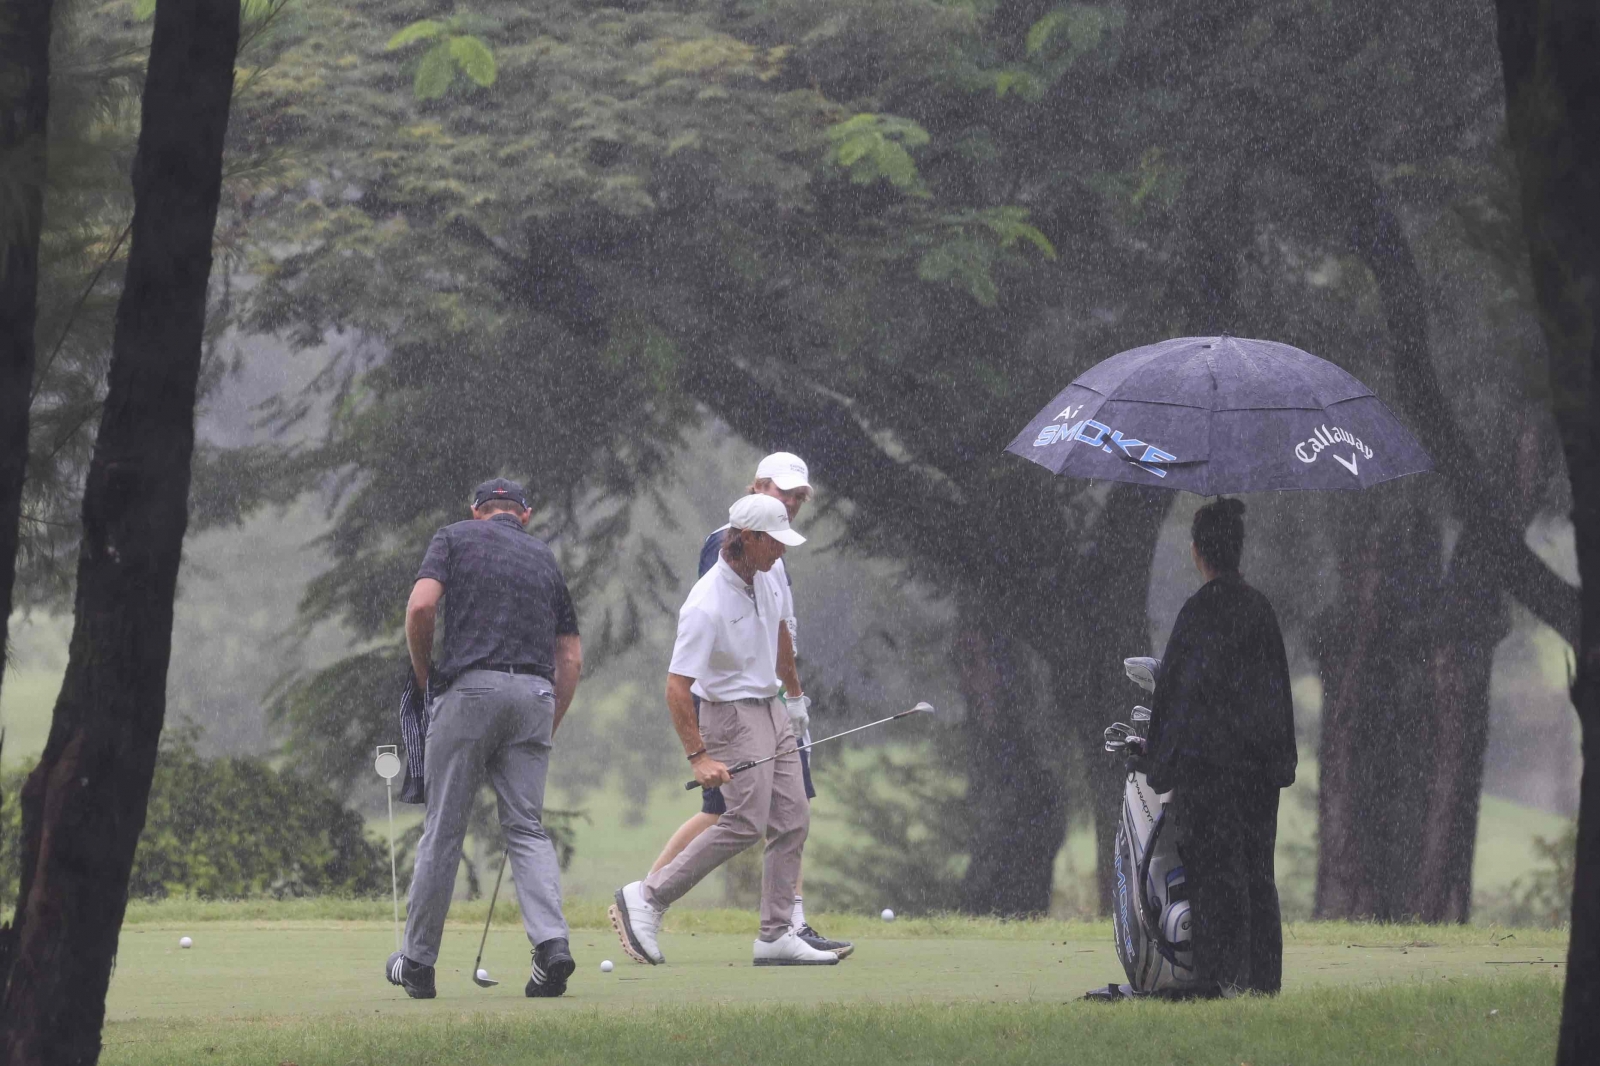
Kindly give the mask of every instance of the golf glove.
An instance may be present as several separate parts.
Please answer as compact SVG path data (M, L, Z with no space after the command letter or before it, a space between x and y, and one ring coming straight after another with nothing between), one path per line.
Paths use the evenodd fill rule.
M802 741L809 727L809 707L811 702L808 696L802 695L797 697L784 696L783 701L790 720L792 730L798 744Z

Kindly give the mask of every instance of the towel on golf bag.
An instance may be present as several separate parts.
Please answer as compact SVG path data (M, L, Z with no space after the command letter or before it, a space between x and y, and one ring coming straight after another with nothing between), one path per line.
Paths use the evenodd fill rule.
M406 670L406 683L401 699L399 715L402 735L406 755L405 774L399 797L402 802L416 804L425 803L424 771L425 761L425 743L428 724L427 709L427 692L416 680L414 673L408 663Z

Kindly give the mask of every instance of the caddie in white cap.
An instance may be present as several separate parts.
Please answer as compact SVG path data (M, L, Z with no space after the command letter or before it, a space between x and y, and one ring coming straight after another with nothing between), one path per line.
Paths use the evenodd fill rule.
M657 939L664 910L715 869L746 848L766 840L760 930L752 951L755 965L830 965L839 962L838 953L813 947L798 936L792 921L792 909L810 817L798 750L800 733L791 726L790 701L804 718L804 704L786 620L794 614L788 582L774 572L788 547L805 543L792 528L787 507L771 494L751 493L733 504L716 563L699 578L681 609L666 691L672 722L701 788L721 788L726 810L671 861L618 890L608 914L627 955L651 966L665 961ZM728 768L771 758L733 775Z
M784 504L792 524L812 494L808 466L797 454L779 451L762 458L746 493L772 496ZM652 873L671 863L689 842L716 823L726 809L720 788L702 791L702 810L685 821L671 837L651 868ZM801 883L797 883L790 919L798 935L811 946L836 953L842 960L855 950L850 942L830 939L811 926L806 918ZM791 692L785 689L786 703L791 713L791 726L804 745L809 742L808 728L810 700L797 689ZM727 526L722 526L708 535L701 549L698 574L703 576L718 560ZM793 614L786 619L790 648L779 647L779 677L786 676L786 655L799 653L798 626ZM800 754L803 780L808 801L816 795L810 771L808 750L803 745ZM770 572L793 590L792 572L787 569L785 560L780 559Z

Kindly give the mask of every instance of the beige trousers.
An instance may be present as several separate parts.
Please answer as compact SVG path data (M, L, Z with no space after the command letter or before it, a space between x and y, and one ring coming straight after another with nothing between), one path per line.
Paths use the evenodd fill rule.
M701 733L710 756L728 766L782 752L778 759L736 774L722 789L727 809L718 822L694 839L673 861L647 878L642 889L646 901L662 911L723 863L761 840L765 840L760 939L771 942L788 931L805 840L809 830L809 805L804 789L800 761L786 712L780 699L767 700L744 700L728 703L702 702L699 715Z

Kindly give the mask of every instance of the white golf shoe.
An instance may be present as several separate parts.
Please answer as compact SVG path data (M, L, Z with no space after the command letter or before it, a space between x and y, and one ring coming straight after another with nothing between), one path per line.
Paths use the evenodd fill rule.
M835 965L841 960L835 952L815 949L798 936L791 927L777 940L768 942L757 939L754 943L754 966L788 966Z
M618 935L625 953L638 962L651 965L662 964L665 960L657 941L662 915L644 899L642 882L635 880L615 892L615 903L609 907L608 913L612 926Z

